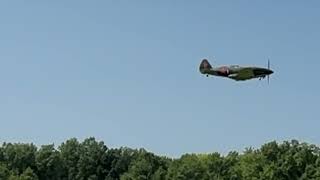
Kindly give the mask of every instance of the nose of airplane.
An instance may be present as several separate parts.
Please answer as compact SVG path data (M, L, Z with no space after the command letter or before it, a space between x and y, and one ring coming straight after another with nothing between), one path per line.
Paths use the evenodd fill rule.
M272 70L267 70L267 74L270 75L274 73Z

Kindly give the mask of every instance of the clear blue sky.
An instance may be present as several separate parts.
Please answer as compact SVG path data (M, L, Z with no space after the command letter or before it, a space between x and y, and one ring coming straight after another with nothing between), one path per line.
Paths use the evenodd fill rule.
M296 139L316 144L320 144L319 121L320 82L319 77L320 61L320 1L209 1L145 1L105 1L101 0L93 1L78 0L62 1L11 1L7 0L0 3L0 83L0 142L33 142L38 145L52 143L59 144L69 138L76 137L82 140L87 137L93 136L103 141L110 147L128 146L134 148L143 147L160 155L177 156L188 152L203 153L217 151L223 153L233 150L241 150L249 146L257 147L271 140L287 140ZM269 85L264 81L235 82L231 80L211 77L207 78L198 73L198 67L202 58L207 58L214 64L236 64L265 66L269 57L275 72Z

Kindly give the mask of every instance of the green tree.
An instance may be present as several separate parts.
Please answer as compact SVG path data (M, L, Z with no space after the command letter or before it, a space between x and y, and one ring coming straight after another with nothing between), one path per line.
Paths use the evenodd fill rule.
M38 178L36 174L35 174L31 168L27 168L20 176L19 180L38 180Z
M105 179L109 172L108 166L107 155L107 148L101 140L101 142L97 142L94 138L89 138L84 140L85 141L80 144L79 153L79 160L77 164L78 170L77 179L85 180L90 178L93 179Z
M0 164L0 178L1 180L4 179L5 180L6 178L7 180L10 175L10 173L8 169L4 164Z
M160 168L163 170L168 168L165 160L160 157L156 156L153 154L148 152L141 148L138 152L137 157L130 165L128 172L124 174L121 178L122 179L129 179L146 180L150 179L155 178L154 173ZM157 176L161 175L159 170Z
M4 143L0 149L0 179L9 180L68 180L116 180L120 179L125 180L182 180L186 179L191 180L195 179L210 180L261 180L265 179L272 180L315 180L320 179L320 151L317 146L299 142L295 140L278 143L274 141L262 145L260 149L254 150L252 148L246 149L243 153L231 152L225 156L221 156L219 153L205 154L186 154L177 159L172 159L158 156L143 149L137 150L128 148L108 149L103 142L98 142L93 138L89 138L80 143L75 138L66 141L56 150L53 145L43 145L39 150L32 144L19 144Z
M166 179L167 171L168 170L166 170L162 167L161 167L158 169L157 170L153 175L151 179L154 180L165 180Z
M132 161L137 158L138 154L138 152L139 151L128 148L122 148L118 149L112 149L107 152L107 157L110 171L109 172L106 178L106 179L111 180L120 179L121 175L122 175L127 172Z
M183 155L180 159L174 161L171 165L168 170L167 179L178 180L193 180L204 179L208 179L208 175L207 175L205 166L204 165L198 156L194 154L185 154L187 155Z
M35 145L31 144L23 144L17 143L19 144L4 143L3 146L3 156L4 162L7 166L9 170L11 170L15 171L19 174L23 173L29 166L32 169L36 169L35 156L37 149Z
M207 154L203 154L197 155L198 158L203 166L204 170L203 179L224 180L236 180L241 179L242 175L241 168L239 168L240 157L238 153L236 152L230 152L227 156L223 157L218 153Z
M45 180L59 180L63 178L61 177L66 177L64 169L65 166L63 162L59 152L55 149L53 144L51 145L45 145L40 148L36 155L36 162L38 173L39 178Z
M251 149L247 149L244 153L244 154L239 157L239 162L237 165L238 170L241 172L241 178L243 179L247 179L256 180L261 179L261 174L262 174L264 169L263 169L266 164L266 160L264 156L259 153L258 152Z
M80 144L76 138L74 138L67 140L64 144L63 142L59 148L61 157L66 169L64 175L65 173L65 177L63 177L70 180L74 180L78 179L76 177L79 171L77 165L80 158Z

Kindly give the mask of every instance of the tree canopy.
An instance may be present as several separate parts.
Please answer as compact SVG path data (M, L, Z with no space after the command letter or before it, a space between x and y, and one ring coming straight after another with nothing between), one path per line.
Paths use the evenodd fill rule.
M203 180L282 180L298 180L320 179L320 154L319 147L311 144L301 143L295 140L278 143L275 141L264 144L258 149L248 148L241 152L231 152L226 155L222 155L216 152L208 154L185 154L178 158L172 158L156 155L143 149L133 149L124 147L118 148L109 148L102 142L92 137L80 142L74 138L66 141L56 148L53 144L45 145L38 147L33 144L23 143L3 143L0 149L0 179L9 180L119 180Z

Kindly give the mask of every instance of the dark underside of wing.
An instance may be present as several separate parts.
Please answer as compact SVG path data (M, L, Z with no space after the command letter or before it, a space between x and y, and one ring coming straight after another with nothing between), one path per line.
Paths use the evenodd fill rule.
M237 80L246 80L250 79L254 77L253 69L251 68L244 68L240 70L238 70L240 71L236 73L229 76L229 78L239 81Z

